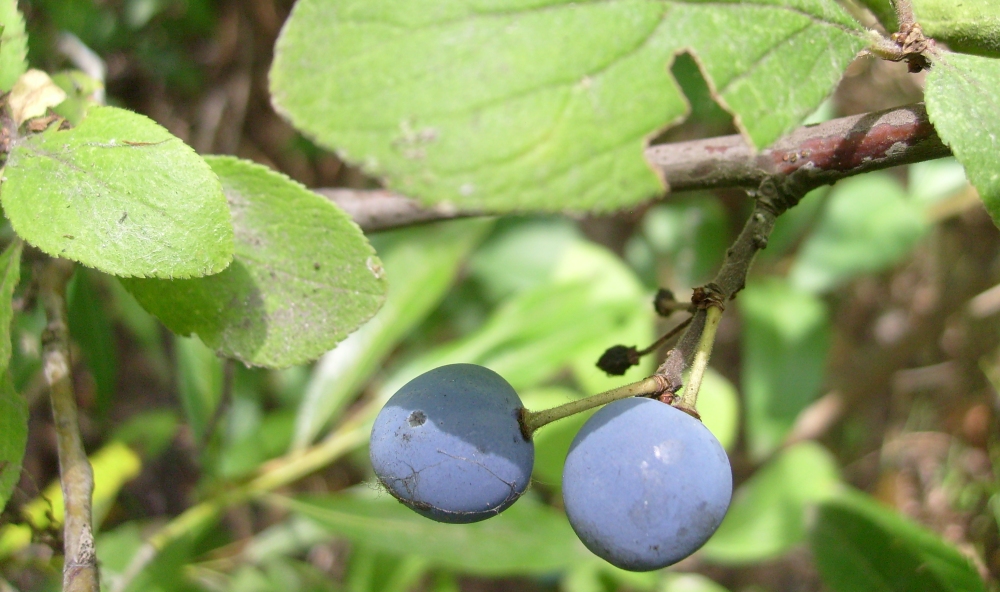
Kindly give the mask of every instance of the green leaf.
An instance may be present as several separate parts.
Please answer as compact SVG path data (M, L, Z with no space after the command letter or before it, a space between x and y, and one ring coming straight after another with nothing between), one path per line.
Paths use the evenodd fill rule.
M427 520L388 496L372 499L342 496L312 496L278 502L295 513L309 518L333 533L376 550L399 555L415 555L427 559L431 565L482 576L545 574L564 569L576 563L592 558L576 537L565 518L561 513L528 497L523 498L502 514L489 520L467 525L449 525Z
M750 283L737 299L744 323L742 346L743 356L742 391L746 399L746 428L749 451L754 458L760 460L776 449L787 435L799 413L817 397L823 384L825 362L830 339L830 329L826 305L814 295L794 289L781 279L771 278Z
M967 558L935 534L913 523L860 492L847 492L820 505L810 536L811 545L816 565L826 584L835 592L982 592L985 587L975 568Z
M551 280L553 272L566 248L584 238L577 225L567 218L546 216L525 218L515 217L501 218L489 238L477 249L468 262L468 273L491 302L500 302L512 295L538 286Z
M23 243L19 240L15 240L0 255L0 372L5 374L10 363L12 354L11 331L11 324L14 314L12 305L13 293L20 280L20 263L23 247Z
M726 588L705 576L695 573L665 572L660 588L658 588L658 592L729 592Z
M813 505L834 495L840 487L838 468L832 455L819 445L811 442L803 442L783 451L765 465L737 490L727 515L718 530L701 551L706 559L719 563L736 564L764 561L778 557L806 538L807 513Z
M5 370L0 377L0 512L2 512L20 478L23 458L27 443L28 421L28 405L26 399L14 389L9 375Z
M95 290L93 277L98 274L82 267L77 267L68 290L67 299L69 326L71 337L81 348L84 359L96 386L96 408L101 415L108 411L117 388L118 352L112 325L105 308L106 298L102 298Z
M382 265L356 224L334 204L291 180L260 165L228 157L208 157L208 161L221 179L230 205L237 238L235 260L224 272L208 277L183 280L124 280L125 286L142 305L176 333L184 335L196 334L207 346L247 364L271 367L284 367L313 360L336 345L380 308L386 288Z
M1000 60L959 54L941 53L936 58L926 81L925 97L929 116L940 136L964 167L969 178L978 191L995 224L1000 225L1000 99Z
M12 300L14 291L20 279L20 262L23 244L20 240L16 240L0 254L0 512L2 512L14 488L20 479L22 462L27 442L28 420L28 405L26 399L16 391L9 369L12 354L11 327L13 316Z
M200 155L147 117L113 107L94 107L78 127L60 131L55 125L43 133L16 138L5 167L0 192L3 208L17 234L49 255L71 259L111 274L126 277L191 277L217 273L228 266L233 254L233 229L219 181Z
M424 558L416 556L401 557L376 551L362 544L355 544L352 548L345 581L346 589L352 592L408 592L416 588L426 573L427 562Z
M377 234L372 238L392 286L382 307L373 318L319 361L307 386L297 414L293 446L299 450L310 444L359 390L395 346L440 303L460 271L462 263L492 225L492 221L471 219L453 221Z
M912 0L914 14L925 35L947 44L950 49L966 53L1000 57L1000 6L993 0Z
M98 103L94 97L96 93L103 91L103 83L78 70L70 70L52 74L52 82L67 93L67 99L52 109L58 115L65 118L73 125L78 125L84 119L88 109Z
M224 377L221 360L211 350L207 348L196 339L174 336L174 346L178 394L189 425L199 444L205 441L206 433L221 401Z
M10 91L18 79L27 69L27 36L23 17L17 8L17 0L0 0L0 25L2 29L0 36L0 91Z
M730 240L730 223L727 212L718 198L710 193L699 192L693 195L681 197L653 207L644 216L642 222L642 234L655 254L657 263L670 265L669 271L675 285L690 286L699 285L710 281L723 258Z
M518 293L496 308L479 329L463 338L425 353L394 373L379 392L390 394L417 375L440 365L463 362L481 364L499 373L517 390L533 387L569 367L585 392L596 393L622 384L622 377L609 377L595 367L596 361L605 349L616 343L647 343L651 341L653 317L648 297L630 269L613 254L589 241L579 240L565 248L548 281ZM651 371L653 360L643 360L643 366L630 371L638 381L644 374L644 368Z
M278 40L270 78L274 104L295 126L401 192L429 202L447 201L461 206L497 210L613 209L659 195L665 188L642 156L648 138L686 114L687 104L667 68L677 51L688 49L696 54L720 100L736 114L736 123L758 147L771 142L817 108L863 44L862 29L834 0L768 0L711 2L627 0L582 3L559 0L471 2L464 0L419 0L401 5L393 0L299 0Z
M836 185L828 199L816 229L805 242L789 275L792 285L799 289L812 292L825 292L859 275L883 270L897 263L907 256L929 227L922 203L908 197L899 182L887 174L874 173L848 179Z

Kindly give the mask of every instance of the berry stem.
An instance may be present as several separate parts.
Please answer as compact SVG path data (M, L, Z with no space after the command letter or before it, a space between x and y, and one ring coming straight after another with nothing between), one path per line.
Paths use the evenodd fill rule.
M701 334L692 364L690 373L681 398L680 406L690 409L695 409L700 386L710 358L718 325L722 315L722 309L716 306L711 306L706 311L706 318L704 328Z
M648 347L637 352L640 357L646 355L655 351L685 328L691 323L692 317L689 317L663 335Z
M654 375L640 381L629 384L549 409L538 411L522 410L520 419L522 434L530 440L534 432L541 427L557 420L621 399L637 396L657 396L665 391L668 385L664 377L658 375Z

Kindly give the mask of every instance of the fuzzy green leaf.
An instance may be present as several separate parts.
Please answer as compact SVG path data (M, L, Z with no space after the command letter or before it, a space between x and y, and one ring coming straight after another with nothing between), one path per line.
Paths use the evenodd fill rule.
M205 162L189 147L147 117L113 107L94 107L78 127L61 131L53 127L43 133L17 138L9 155L0 189L3 208L17 234L49 255L70 259L111 274L126 277L194 277L217 273L228 266L233 254L233 232L229 213L218 179Z
M968 55L945 53L936 59L926 81L925 95L928 113L938 133L964 167L969 178L978 191L988 211L996 224L1000 225L1000 97L1000 60Z
M1000 57L1000 4L993 0L913 0L913 8L916 19L927 36L946 43L950 49L967 53Z
M377 311L384 299L386 286L380 261L356 224L332 203L291 180L260 165L228 157L208 157L207 161L222 180L236 230L236 255L233 263L223 272L212 276L185 280L127 279L123 283L142 305L176 333L183 335L197 334L205 344L222 354L252 365L282 367L307 362L328 351Z
M12 352L11 337L11 322L13 318L13 310L12 303L13 293L20 279L20 262L23 244L20 240L16 240L0 254L0 373L5 372L9 364Z
M293 446L301 450L311 443L351 400L371 377L385 362L386 355L438 306L461 271L466 258L492 226L494 221L484 218L471 218L400 229L375 235L372 239L392 284L384 304L372 320L322 357L311 374L297 413Z
M14 84L27 69L27 36L25 30L25 23L23 17L17 8L17 0L0 0L0 25L2 29L0 36L0 90L5 91L11 90Z
M687 104L667 68L677 51L694 51L720 101L731 108L741 129L758 147L769 143L807 116L829 92L863 43L860 27L832 0L769 0L705 2L689 0L611 0L606 2L422 0L401 4L392 0L299 0L277 44L270 82L275 105L300 129L402 192L429 202L447 201L469 207L497 210L613 209L661 194L664 185L642 156L647 139L686 114Z
M2 512L21 475L21 465L27 442L28 405L24 397L15 391L8 372L4 371L0 376L0 512Z

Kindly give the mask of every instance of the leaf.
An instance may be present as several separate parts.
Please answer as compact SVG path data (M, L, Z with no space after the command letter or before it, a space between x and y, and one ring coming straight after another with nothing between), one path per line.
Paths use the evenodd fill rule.
M642 222L643 236L657 256L656 262L670 264L670 271L675 285L692 286L709 282L724 256L730 240L729 217L719 199L711 193L698 192L693 195L671 199L669 203L656 205L644 215Z
M794 289L782 280L773 278L750 283L737 299L744 322L742 345L743 356L742 391L746 399L746 421L748 448L754 458L760 460L776 449L788 433L799 413L819 395L823 383L825 362L830 340L830 323L825 303L812 294Z
M819 445L811 442L803 442L783 451L766 464L735 492L733 501L723 522L715 534L700 552L710 561L728 564L752 563L772 559L781 555L806 538L807 511L815 504L834 495L839 488L839 479L837 465L831 454Z
M23 245L20 240L15 240L0 255L0 512L2 512L14 488L20 479L22 462L27 443L28 419L28 405L26 399L16 391L9 370L12 352L11 333L11 325L13 318L13 308L12 303L13 293L20 279L20 261Z
M20 266L23 243L19 240L15 240L0 255L0 373L6 373L12 357L11 326L14 314L12 301L14 291L20 280Z
M859 275L880 271L893 265L905 258L930 226L923 205L907 196L902 186L888 174L874 173L848 179L836 185L827 201L816 229L806 240L789 275L792 285L801 290L820 293L830 290Z
M295 513L309 518L333 533L376 550L399 555L415 555L427 559L431 565L482 576L545 574L560 570L592 557L578 540L562 514L525 496L503 514L489 520L467 525L450 525L427 520L388 496L371 499L341 496L310 496L293 499L282 499L279 503Z
M0 34L0 91L10 91L16 82L27 69L27 36L23 17L17 8L17 0L0 0L0 25L2 25L2 34Z
M1000 6L993 0L962 0L958 3L954 0L912 0L914 14L925 35L947 44L950 49L967 53L1000 57Z
M8 104L16 128L29 119L45 115L47 110L61 104L67 97L66 92L54 83L47 73L36 69L30 69L19 78L7 99Z
M215 354L196 339L175 336L174 343L178 395L188 423L198 444L204 443L209 429L223 395L223 384L224 380L222 362Z
M67 99L52 109L56 114L67 119L72 125L78 125L85 117L87 110L98 103L96 96L104 92L104 86L102 82L89 76L84 72L76 70L68 70L52 74L52 81L67 94Z
M424 226L408 228L379 234L372 238L392 285L383 306L371 320L320 359L307 386L297 413L293 447L300 450L310 444L368 380L395 346L438 305L459 274L463 262L493 224L490 220L457 220Z
M355 544L352 548L345 581L346 589L352 592L408 592L418 586L426 573L427 561L419 556L400 557L375 551L362 544Z
M536 287L551 280L553 272L566 248L583 238L581 231L572 221L562 217L535 217L521 218L507 217L499 220L494 231L470 258L467 266L469 275L481 289L490 302L497 303L519 292Z
M72 338L81 348L84 360L96 386L96 406L98 413L104 415L109 409L117 388L118 352L112 325L105 308L105 300L95 291L94 278L97 274L83 267L78 267L75 271L67 296L69 327Z
M666 572L658 592L729 592L726 588L705 576L695 573Z
M689 49L696 55L719 99L736 114L736 123L758 147L774 141L817 107L864 43L861 27L832 0L712 2L629 0L577 3L560 0L520 0L516 2L472 2L460 0L420 0L401 5L393 0L299 0L278 39L270 79L274 104L296 127L401 192L428 202L446 201L464 207L492 210L609 210L660 195L665 187L642 156L648 139L687 113L687 103L668 72L674 53Z
M940 136L964 167L969 178L978 191L995 224L1000 225L1000 99L1000 60L943 52L937 55L926 81L925 97L929 116Z
M26 399L14 390L9 374L5 370L0 377L0 512L2 512L20 478L23 458L27 444L28 422L28 405Z
M821 504L810 537L815 563L826 584L835 592L965 592L984 591L985 587L976 570L968 559L933 533L909 521L860 492L846 492L837 498Z
M218 273L232 261L233 231L219 181L206 163L189 147L147 117L112 107L93 107L78 127L62 131L54 126L39 134L16 138L6 164L0 192L3 208L18 236L50 255L70 259L114 275L150 277L190 277Z
M331 349L375 313L383 302L386 285L381 263L355 223L332 203L280 174L253 163L229 157L210 157L206 159L222 180L236 230L236 253L234 261L225 271L209 277L183 280L124 280L124 284L137 300L174 332L181 335L196 334L210 348L248 364L269 367L285 367L310 361Z

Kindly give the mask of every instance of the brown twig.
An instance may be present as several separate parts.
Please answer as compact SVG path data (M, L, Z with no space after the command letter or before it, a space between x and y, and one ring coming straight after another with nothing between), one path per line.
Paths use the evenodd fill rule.
M757 192L755 206L739 236L728 250L722 266L712 282L694 292L693 302L698 300L699 309L691 319L691 324L676 346L668 352L665 360L655 373L665 376L670 385L665 396L672 401L675 394L683 385L682 374L692 363L701 344L709 308L721 308L724 303L732 298L743 288L752 263L758 251L766 247L769 236L779 215L798 202L803 194L801 189L794 193L781 189L775 180L766 179ZM696 397L696 392L685 393L686 400Z
M80 433L76 403L72 384L66 304L66 287L73 271L73 263L63 259L51 259L38 265L39 297L47 315L47 324L43 337L43 359L44 373L49 389L57 440L60 477L65 506L63 592L99 592L99 579L93 533L91 504L94 483L92 469L83 446Z
M739 187L754 190L768 178L787 190L803 192L858 174L948 156L950 152L937 135L922 104L908 106L836 119L816 125L799 128L764 150L754 151L742 136L735 135L652 146L645 151L646 159L661 172L671 192ZM414 200L383 190L318 189L320 193L330 198L347 211L365 231L375 231L459 217L490 214L480 210L462 210L442 205L427 207Z

